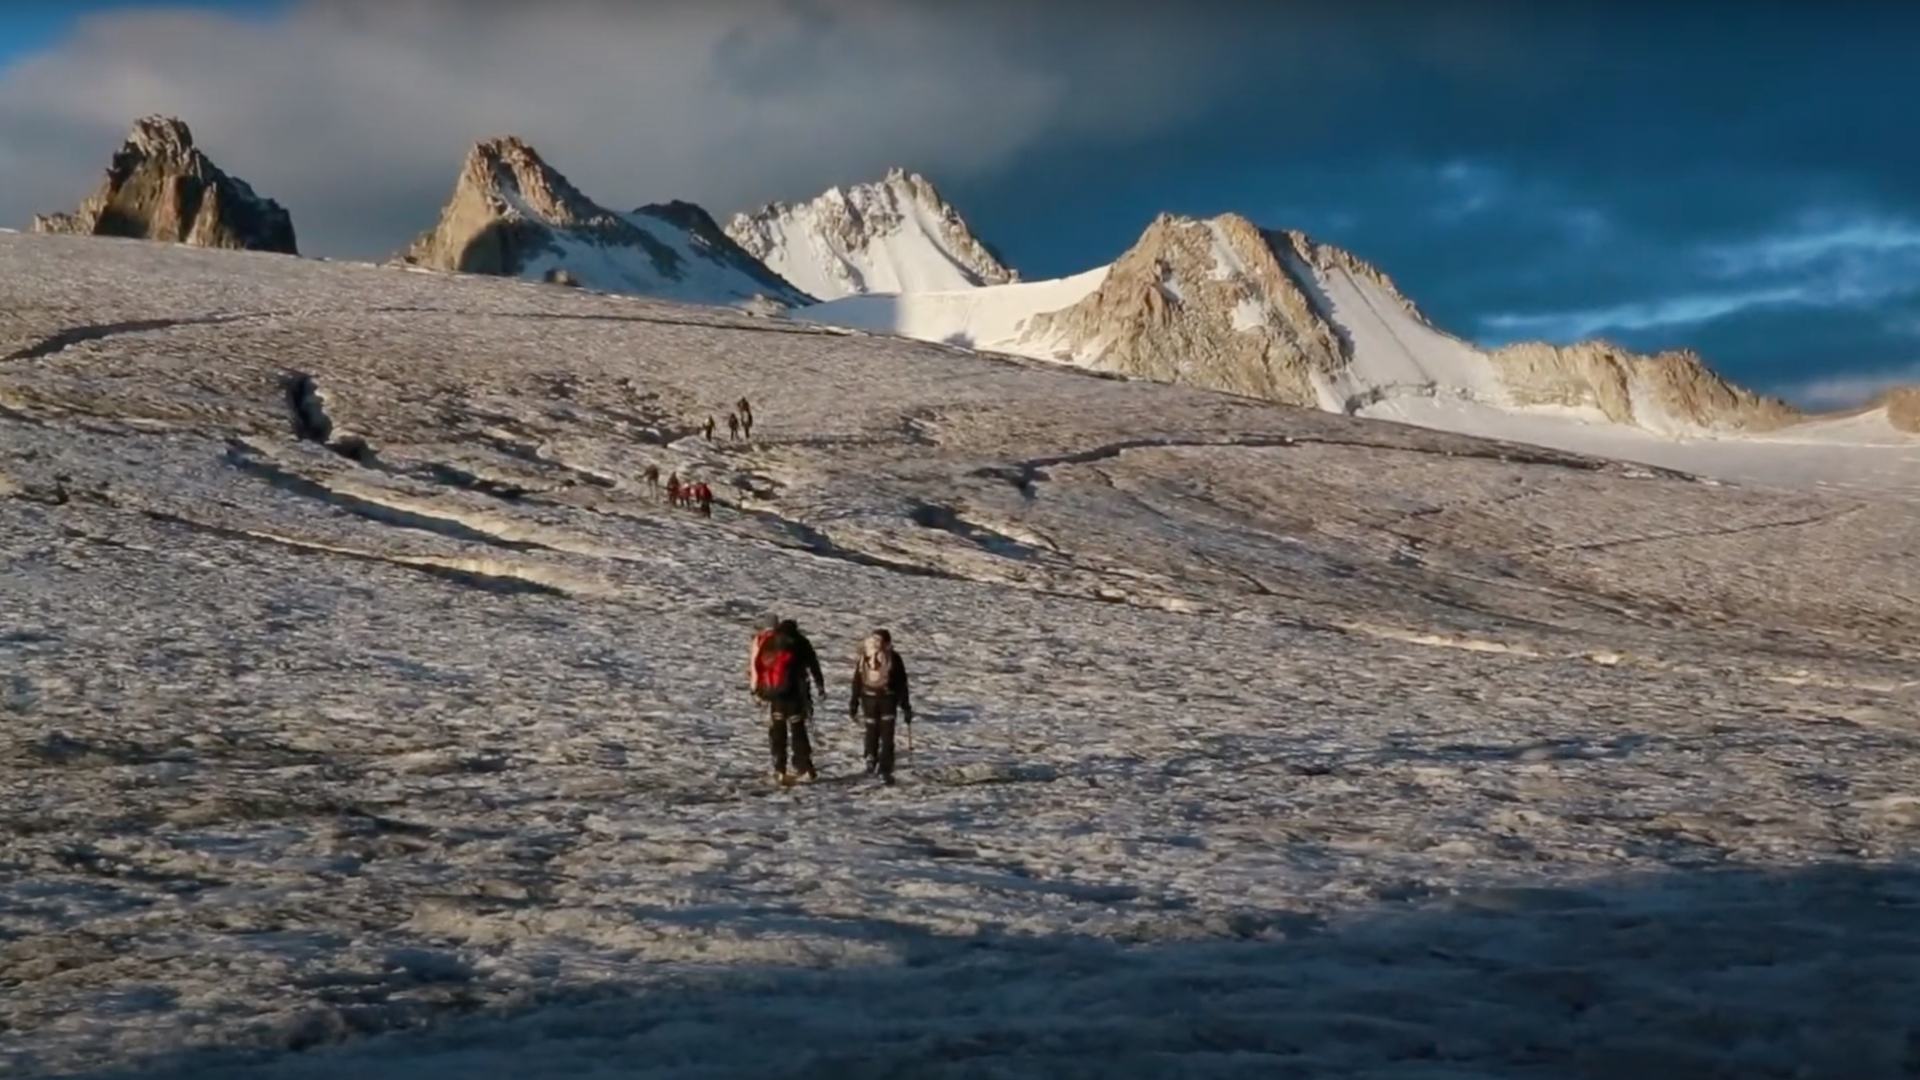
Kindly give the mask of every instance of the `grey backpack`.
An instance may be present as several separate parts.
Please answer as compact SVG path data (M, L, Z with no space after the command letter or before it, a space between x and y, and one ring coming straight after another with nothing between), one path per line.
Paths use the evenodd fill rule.
M863 642L862 653L857 669L862 691L869 696L882 696L889 692L892 679L894 655L887 637L878 633L868 635Z

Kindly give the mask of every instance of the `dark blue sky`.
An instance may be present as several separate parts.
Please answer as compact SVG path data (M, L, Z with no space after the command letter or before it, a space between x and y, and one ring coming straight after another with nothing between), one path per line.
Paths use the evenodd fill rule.
M1735 380L1823 405L1862 395L1877 381L1920 378L1920 14L1886 3L1687 5L1350 0L1344 5L1199 0L1158 6L1061 2L1059 18L1014 18L1018 4L949 6L930 46L903 29L895 65L865 77L898 81L954 52L948 119L906 125L847 72L867 20L830 9L860 0L779 0L804 32L761 44L743 16L710 49L707 87L667 106L665 86L634 81L696 47L658 45L625 84L590 81L658 41L672 5L560 3L535 23L485 34L493 4L398 0L328 23L340 43L319 44L318 30L283 35L284 55L193 82L227 55L195 33L131 32L65 62L96 81L108 66L168 88L216 159L290 204L307 251L378 256L427 223L451 179L462 140L503 125L528 136L592 195L614 206L685 196L724 216L744 197L805 197L803 186L864 179L882 160L925 171L1028 279L1074 272L1117 256L1158 212L1240 212L1271 228L1299 228L1377 263L1444 328L1483 342L1604 336L1639 349L1694 347ZM328 124L351 146L390 121L388 189L364 206L348 199L366 191L293 161ZM96 1L13 5L0 12L0 66L46 51L80 13L154 6ZM59 144L77 162L34 193L42 203L96 171L112 147L95 143L146 99L123 86ZM572 70L526 71L513 63L532 26L583 59ZM368 49L409 33L413 52L318 72L296 53ZM1053 112L1008 136L991 122L1037 95L991 92L1034 78ZM629 101L659 105L649 124L564 126L578 101L620 116ZM396 97L354 98L351 91L401 70L417 80ZM1094 18L1153 27L1087 46ZM1177 121L1125 122L1188 89ZM576 13L580 40L608 44L598 59L556 39ZM781 120L782 97L809 93L815 116ZM38 74L11 87L17 124ZM267 13L279 5L237 2L190 6ZM962 42L958 10L987 28ZM276 133L302 124L302 142L281 146ZM729 0L680 8L718 16ZM451 60L421 62L440 41ZM707 108L749 111L722 121Z
M188 7L266 17L283 10L288 5L278 0L182 0L178 3L154 3L149 0L16 0L12 3L0 4L0 65L58 42L83 18L94 15L172 7Z
M1913 378L1920 363L1920 11L1843 3L1796 9L1778 5L1540 9L1528 16L1473 6L1496 23L1485 65L1432 63L1384 41L1349 72L1324 75L1317 90L1280 103L1254 89L1179 132L1099 153L1033 153L1010 185L991 180L954 187L953 196L979 228L1034 277L1064 272L1123 247L1157 209L1206 214L1235 209L1270 227L1300 228L1378 263L1440 324L1479 341L1605 336L1640 349L1694 347L1735 379L1773 389L1841 397L1878 371Z

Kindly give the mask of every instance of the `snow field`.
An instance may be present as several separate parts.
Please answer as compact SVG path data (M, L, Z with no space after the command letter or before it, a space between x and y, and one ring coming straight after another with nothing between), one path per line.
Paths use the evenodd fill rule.
M1026 323L1034 314L1066 308L1098 290L1108 271L1103 267L1082 274L1052 281L851 296L795 310L793 318L823 325L842 326L977 349L1017 353L1047 360L1042 348L1022 341Z
M0 241L0 272L19 300L0 316L0 829L0 1058L16 1075L477 1076L1899 1076L1920 1023L1913 845L1920 826L1909 503L1872 496L1713 484L1551 452L807 326L533 285L30 235ZM817 786L773 790L741 674L751 619L771 608L801 620L829 665ZM914 762L897 789L863 782L842 694L856 641L888 625L917 677ZM334 421L374 445L359 461L289 436L277 380L289 368L315 375ZM711 481L723 500L712 521L666 510L633 479L648 462ZM691 428L743 392L756 404L755 440L707 444Z

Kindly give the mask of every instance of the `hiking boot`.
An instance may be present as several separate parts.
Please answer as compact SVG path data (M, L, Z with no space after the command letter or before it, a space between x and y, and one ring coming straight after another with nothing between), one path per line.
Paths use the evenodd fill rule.
M867 775L876 775L878 768L878 759L874 757L865 757L865 771Z
M881 778L884 785L891 786L895 786L895 779L892 773L882 774Z
M816 768L807 768L802 775L809 782L816 781L818 776Z
M790 786L794 783L794 778L792 773L786 770L773 770L773 778L775 783L781 786Z

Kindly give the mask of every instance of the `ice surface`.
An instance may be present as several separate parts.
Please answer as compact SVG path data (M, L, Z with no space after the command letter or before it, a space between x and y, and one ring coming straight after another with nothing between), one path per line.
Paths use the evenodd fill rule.
M851 296L793 310L791 317L813 323L868 330L971 348L1047 358L1045 344L1025 339L1026 322L1036 313L1068 308L1099 288L1109 271L1105 266L1068 278L931 291Z
M9 1075L327 1077L876 1076L1900 1077L1920 1036L1920 725L1915 722L1915 510L1902 451L1868 446L1885 483L1848 491L1703 482L1659 470L781 320L490 279L76 237L6 236L0 263L0 1067ZM900 787L866 783L836 696L820 717L821 783L773 790L740 672L751 620L774 608L813 631L838 694L860 635L887 625L916 673L920 718ZM649 463L712 483L722 500L711 521L666 509L633 478ZM283 377L310 374L332 446L292 438ZM756 407L753 440L706 442L693 426L744 393ZM1887 435L1863 417L1816 436L1864 444Z

